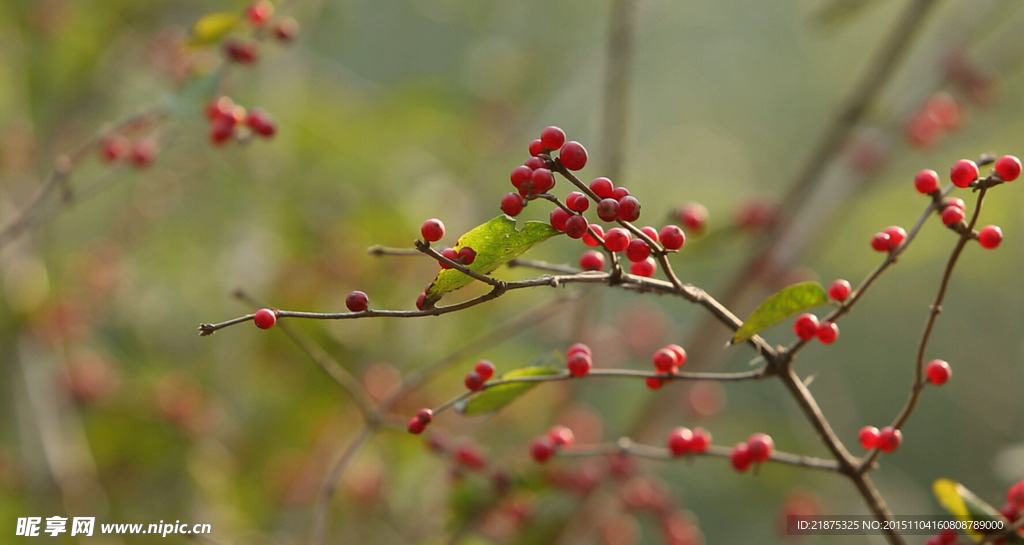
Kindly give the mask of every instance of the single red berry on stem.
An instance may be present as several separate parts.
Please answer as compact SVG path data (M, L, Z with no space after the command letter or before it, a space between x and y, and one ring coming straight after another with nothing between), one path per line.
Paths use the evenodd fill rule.
M620 214L620 205L618 201L612 198L607 198L600 200L596 208L598 217L603 221L610 222L617 220Z
M630 195L630 191L626 187L621 186L614 188L611 197L617 200L619 200L626 196Z
M963 209L953 205L951 205L944 208L941 213L941 221L947 226L952 226L962 221L965 217L965 212Z
M589 271L600 271L604 269L605 263L605 257L603 253L593 250L588 250L583 253L580 258L579 265L582 270Z
M744 472L748 470L753 461L751 457L747 443L737 443L730 452L730 462L735 471Z
M666 373L671 373L677 370L677 368L680 364L678 354L673 350L666 348L662 348L655 352L652 358L653 365L659 372Z
M962 210L966 210L964 200L959 198L947 198L943 200L943 207L953 206L958 208Z
M531 180L533 169L528 166L521 165L512 169L510 173L510 180L513 186L518 189L525 183Z
M459 262L458 253L452 248L445 248L439 253L444 257L452 261ZM453 265L439 260L439 264L442 269L451 269Z
M276 122L267 112L260 108L253 108L246 113L245 124L252 129L253 132L264 137L271 137L275 134L277 129Z
M818 340L823 344L827 345L835 342L839 335L839 330L838 325L831 321L827 321L820 324L817 333Z
M250 23L256 26L261 26L269 20L273 14L274 10L273 4L267 0L258 0L247 7L246 12L246 16Z
M570 141L562 145L559 152L559 159L564 167L573 171L582 169L586 165L588 157L587 152L584 146L578 142L574 141Z
M645 380L645 384L649 389L653 390L657 390L661 388L664 384L666 382L664 378L660 377L647 377Z
M837 279L829 286L828 293L830 298L837 301L842 302L846 300L850 293L852 288L850 283L844 279Z
M589 185L590 188L600 199L609 198L613 195L614 188L613 182L609 178L603 177L597 177Z
M483 386L486 381L478 372L474 371L469 373L465 376L464 383L467 389L474 391L480 390Z
M929 194L938 190L939 188L939 177L936 171L929 169L925 169L918 172L914 179L915 189L920 193L925 194Z
M569 212L561 208L554 208L549 215L549 221L552 227L559 231L565 231L567 222L572 214Z
M257 311L254 316L254 322L257 327L261 329L269 329L275 325L277 318L276 314L273 310L264 308Z
M567 361L567 368L571 375L575 377L582 377L587 375L590 371L592 367L592 361L590 355L580 352L570 355Z
M537 156L546 151L544 145L540 139L536 139L531 142L528 147L528 151L531 156Z
M412 434L421 434L426 428L427 424L417 417L415 416L409 420L407 427L408 432Z
M672 351L676 354L678 361L677 365L681 366L685 364L687 360L687 354L684 348L677 344L669 344L665 348Z
M928 363L925 370L929 381L935 385L941 385L947 382L951 376L952 373L950 365L946 361L939 359L935 359Z
M547 433L547 437L558 447L569 446L574 442L574 433L570 428L560 425L555 425L550 428Z
M568 194L565 200L566 206L571 210L578 212L585 212L589 207L590 202L588 197L582 193L577 191L573 191Z
M760 463L769 459L774 449L774 441L768 434L762 433L754 433L748 438L747 442L748 452L752 462Z
M426 241L431 242L436 242L442 239L445 234L445 227L442 221L436 218L431 218L424 222L421 227L421 234Z
M618 199L619 209L619 218L629 222L636 221L640 216L641 208L641 204L636 198L630 195L627 195Z
M895 249L905 240L907 233L902 227L896 226L891 226L882 231L889 236L888 243L888 248L890 251Z
M660 241L660 236L658 230L651 226L645 226L640 228L641 232L648 236L652 241L656 243Z
M644 260L630 263L630 270L631 274L642 277L652 277L657 269L656 261L652 257L648 257Z
M477 253L473 248L467 246L459 249L457 253L457 258L456 260L464 265L468 265L472 264L475 260Z
M421 408L417 413L416 418L425 424L432 422L433 416L433 411L429 408Z
M890 249L890 237L887 233L881 232L874 235L871 240L871 245L874 250L881 252L888 252Z
M582 238L583 242L588 246L594 247L599 246L605 235L603 227L597 224L590 224L587 231Z
M902 433L899 429L895 429L890 426L888 426L881 429L879 433L878 444L877 448L878 448L883 452L890 453L896 450L900 445L902 441Z
M544 463L554 456L555 452L555 446L552 440L546 436L542 436L533 440L530 445L530 454L534 461L538 463Z
M684 231L679 227L675 225L666 225L660 230L659 235L662 244L666 250L679 250L685 243L686 238Z
M500 209L507 215L515 217L521 213L525 205L524 199L516 193L509 192L500 200Z
M814 314L804 313L799 316L794 323L794 332L801 340L809 340L817 336L819 325L819 320Z
M645 260L651 253L651 246L639 237L630 241L626 249L626 258L633 262L637 262Z
M349 293L345 300L346 307L353 312L361 312L367 310L368 306L368 297L366 293L357 290Z
M995 171L1003 181L1008 182L1012 181L1018 178L1022 170L1022 166L1021 162L1017 157L1010 155L999 157L994 166Z
M546 193L555 186L555 179L553 173L548 168L539 168L534 170L531 176L531 180L533 184L533 193Z
M951 180L955 186L962 188L969 187L971 183L978 179L979 172L977 164L973 161L966 159L961 159L954 163L951 168L950 175Z
M585 217L581 215L577 215L573 214L567 219L565 225L565 232L568 237L575 239L580 239L587 233L588 223Z
M691 452L698 453L706 452L712 441L712 437L709 431L701 427L697 427L692 430L692 436L689 447Z
M494 375L495 371L495 367L493 363L487 360L480 360L475 364L474 370L484 381L488 380Z
M990 225L981 229L978 233L978 240L980 245L984 248L989 249L993 249L999 246L1003 239L1003 234L1000 227L994 225Z
M631 234L623 228L616 227L608 230L604 237L605 241L605 245L610 251L619 252L626 250L631 242Z
M689 428L683 427L678 427L671 430L667 435L666 442L668 449L673 456L682 456L688 454L691 449L691 445L694 434Z
M553 150L561 148L565 142L566 136L564 131L560 128L556 126L549 126L542 130L540 134L540 139L546 149Z
M861 445L864 449L869 450L877 448L879 443L879 438L880 432L878 428L874 426L865 426L858 432L858 438Z

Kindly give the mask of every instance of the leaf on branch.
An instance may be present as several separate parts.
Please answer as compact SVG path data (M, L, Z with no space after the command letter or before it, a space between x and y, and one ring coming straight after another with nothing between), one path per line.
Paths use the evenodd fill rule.
M476 253L475 259L467 268L482 274L488 274L524 253L536 244L560 233L546 222L532 221L526 222L522 229L517 229L516 221L508 215L502 215L474 228L460 237L454 249L458 250L464 247L471 247ZM424 305L428 309L445 294L468 285L473 281L471 277L455 269L446 269L439 272L432 284L427 289Z
M539 382L518 382L490 387L459 403L455 406L455 410L466 415L478 415L496 412L536 386ZM541 356L532 362L529 366L507 372L499 378L504 379L539 376L555 375L562 371L563 358L558 352L552 352Z
M732 340L733 344L745 341L791 316L828 302L828 297L826 291L819 283L811 281L789 285L770 297L759 305L736 332Z
M237 27L241 23L242 19L241 13L237 11L230 12L216 12L205 15L196 21L192 29L190 38L188 44L195 47L207 46L218 42Z
M936 480L933 484L933 491L940 504L960 521L965 522L987 521L992 522L1000 522L1004 528L1009 528L1009 522L994 508L961 484L950 479L942 478ZM1004 543L1020 544L1024 543L1024 538L1014 533ZM968 531L969 535L977 542L983 537L980 533Z

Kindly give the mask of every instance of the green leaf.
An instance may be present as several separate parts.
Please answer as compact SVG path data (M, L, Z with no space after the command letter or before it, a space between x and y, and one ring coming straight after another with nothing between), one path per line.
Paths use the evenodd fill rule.
M961 484L949 479L943 478L936 480L933 484L933 491L940 504L958 519L963 522L984 521L1001 521L1005 527L1009 527L1009 522L994 508ZM1024 538L1015 534L1007 539L1006 543L1020 544L1024 542ZM969 535L977 542L981 540L982 534L968 530Z
M759 305L736 332L732 340L733 344L745 341L757 334L791 316L827 302L828 298L824 289L818 282L809 281L791 285L777 292Z
M518 382L490 387L456 405L455 409L459 412L466 415L478 415L496 412L536 386L539 382ZM505 373L499 378L506 379L524 377L555 375L561 372L564 358L558 353L554 352L541 356L528 366Z
M208 14L197 20L192 29L188 44L195 47L211 45L218 42L237 27L241 22L242 18L240 12L236 11L230 12L217 12Z
M468 268L481 274L488 274L504 264L519 256L538 243L560 233L546 222L532 221L526 222L521 230L517 229L516 220L506 215L501 215L467 232L458 239L455 250L470 246L476 253L476 258ZM424 307L429 308L445 294L468 285L473 281L471 277L455 269L446 269L439 272L436 278L428 288L424 302Z

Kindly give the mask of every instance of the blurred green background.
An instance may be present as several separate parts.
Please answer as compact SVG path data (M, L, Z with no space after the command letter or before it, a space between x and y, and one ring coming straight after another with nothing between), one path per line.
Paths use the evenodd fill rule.
M0 252L0 541L11 542L19 516L96 516L98 523L210 522L214 543L307 543L317 495L329 469L363 424L353 401L281 333L242 325L200 339L195 327L252 311L230 295L237 287L275 308L339 312L350 289L366 291L374 308L410 309L437 266L422 258L367 256L371 245L410 247L424 218L439 217L448 225L448 240L497 214L510 169L526 158L526 146L546 125L559 125L591 150L585 179L599 176L608 1L292 1L277 7L302 25L294 44L264 43L258 64L228 68L218 90L246 107L262 106L278 119L275 138L213 148L199 99L187 103L155 128L161 154L146 171L85 159L70 177L74 187L100 186ZM775 202L782 197L905 3L901 2L640 2L622 183L644 202L644 221L660 226L678 204L696 200L709 208L712 229L727 228L748 201ZM1012 1L945 2L924 21L919 38L850 141L827 169L785 263L798 277L860 281L882 258L867 245L871 234L893 223L910 228L928 202L912 190L913 173L986 152L1024 154L1019 32L1024 14ZM178 95L185 71L179 47L194 21L210 11L245 9L245 2L7 0L0 9L0 227L9 224L59 156L118 119ZM980 224L1000 224L1007 238L996 252L969 245L955 276L927 357L946 358L955 370L949 385L927 389L896 453L882 458L874 480L896 515L941 514L929 488L939 476L959 480L998 508L1008 485L1024 476L1021 266L1024 258L1020 189L1012 184L991 191ZM707 316L695 306L665 297L569 289L521 291L465 312L427 319L289 323L339 361L377 400L409 373L443 357L528 309L550 304L566 292L583 294L580 303L460 359L394 407L400 420L462 392L462 376L483 356L506 371L582 338L594 344L596 365L646 369L652 351L668 342L685 343ZM825 457L826 451L784 390L772 382L736 383L696 391L678 383L651 394L640 382L594 381L541 387L497 417L483 420L444 413L432 426L478 442L492 465L515 475L535 475L525 444L553 423L573 423L581 436L609 442L632 429L648 396L670 398L658 432L636 440L659 445L672 425L705 426L727 447L756 431L770 432L781 450ZM837 432L856 454L859 427L888 424L907 396L916 344L955 237L931 217L915 243L843 322L837 344L809 346L796 361ZM441 543L449 541L451 464L399 428L377 432L347 467L327 514L330 543ZM675 505L693 512L707 543L788 541L777 532L783 505L795 494L812 494L825 514L865 514L855 490L841 477L773 465L739 476L720 458L638 464L640 471L663 480ZM585 502L564 492L517 491L543 512L521 531L481 524L464 533L462 542L615 543L601 527L620 510L619 485L609 481ZM681 278L722 297L733 271L751 251L753 236L741 235L690 242L673 261ZM941 90L960 101L963 126L928 145L911 145L904 129L926 98ZM574 265L581 246L558 237L532 250L527 257ZM754 355L735 346L688 368L745 370ZM655 518L639 516L641 543L663 543ZM872 537L805 537L804 543L876 543ZM160 538L85 538L87 543L156 543ZM790 343L788 323L765 334L772 343ZM194 53L202 64L220 62L216 48ZM565 533L550 529L583 505ZM543 220L545 208L534 204L520 217ZM950 65L969 65L969 85ZM497 274L514 279L531 273L518 269ZM746 316L757 297L735 312Z

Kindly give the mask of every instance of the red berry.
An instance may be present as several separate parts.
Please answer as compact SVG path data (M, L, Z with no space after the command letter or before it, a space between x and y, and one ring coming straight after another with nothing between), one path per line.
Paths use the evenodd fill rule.
M474 391L480 390L483 386L486 380L478 372L474 371L469 373L465 376L464 383L467 389Z
M689 447L691 452L700 453L706 452L712 441L712 436L706 429L699 427L692 430L692 436Z
M236 124L233 118L225 116L226 117L217 117L212 120L210 125L209 136L211 142L218 145L226 142L234 136L234 129Z
M571 445L574 441L574 434L572 430L565 426L559 425L555 425L548 430L547 435L555 445L559 447Z
M630 191L625 187L615 187L612 193L611 198L619 200L626 196L630 195Z
M961 159L955 163L951 168L950 175L951 180L955 186L962 188L968 187L978 178L979 172L978 168L975 162L967 159Z
M862 447L867 450L878 448L880 432L878 428L874 426L865 426L859 431L858 438Z
M685 427L678 427L673 429L668 433L666 441L668 449L673 456L682 456L690 453L691 444L693 437L693 432L689 429Z
M589 357L592 357L592 352L589 346L583 343L573 343L568 349L566 353L567 358L572 356L577 353L582 353Z
M653 258L649 257L645 259L646 260L631 263L630 268L631 274L642 277L652 277L656 271L656 262Z
M582 238L583 242L588 246L594 247L599 246L605 235L603 227L597 224L590 224L587 231ZM593 233L596 233L596 238Z
M132 147L131 152L131 159L135 167L140 168L148 167L153 161L157 153L157 145L155 141L149 138L145 138L136 142Z
M554 208L549 215L549 222L556 230L565 232L566 226L568 220L572 214L561 208Z
M681 366L685 364L687 360L687 354L684 348L676 344L669 344L665 348L672 351L676 354L678 361L677 365Z
M577 191L573 191L568 194L565 200L566 206L571 210L578 212L585 212L589 207L590 202L588 197L582 193Z
M570 141L561 146L559 153L559 158L563 166L569 170L575 171L584 168L588 158L586 149L583 145L575 141Z
M458 262L458 253L452 248L445 248L439 253L444 257L452 261ZM439 262L441 269L451 269L453 266L445 262Z
M684 231L679 227L675 225L665 225L659 233L660 240L665 249L670 250L677 250L683 246L686 240Z
M561 148L565 142L566 135L562 129L556 126L549 126L542 130L540 134L540 139L546 149L553 150Z
M414 434L418 434L422 433L425 429L427 424L415 416L409 420L407 427L408 432Z
M830 298L840 302L845 301L851 292L851 285L846 279L837 279L829 286L828 293Z
M289 17L279 21L274 27L274 34L277 39L285 42L293 40L299 32L299 23L293 18Z
M471 444L462 444L455 449L454 458L457 463L465 467L472 469L482 469L486 464L484 453L480 451L477 447Z
M276 123L272 117L265 111L260 108L254 108L247 112L245 120L245 124L251 128L255 134L265 137L272 137L276 132L277 128Z
M415 305L418 310L426 310L429 308L426 304L426 292L423 292L418 295Z
M890 249L890 236L884 232L882 233L877 233L872 237L871 241L871 245L874 250L881 252L888 252Z
M941 219L944 224L948 226L951 226L960 222L965 218L965 211L957 206L951 205L944 208L941 213Z
M659 372L666 373L670 373L675 372L680 364L678 354L674 351L668 348L662 348L655 352L652 358L653 365Z
M686 229L698 234L702 232L706 225L708 217L708 211L703 205L696 203L686 203L677 209L676 214L680 222Z
M953 206L958 208L962 210L966 210L965 206L965 202L959 198L948 198L943 200L943 207Z
M994 165L994 169L1001 179L1006 182L1012 181L1018 178L1022 169L1021 161L1017 157L1010 155L1006 155L999 158Z
M553 174L548 168L538 168L533 171L531 178L534 193L546 193L555 186L555 179Z
M736 471L743 472L747 471L753 461L751 457L747 443L737 443L730 452L730 461L732 466Z
M631 222L636 220L640 217L641 206L640 202L634 197L630 195L627 195L618 199L619 209L619 218L625 221Z
M345 300L346 307L353 312L361 312L367 310L368 306L368 298L367 294L361 291L352 291L347 296Z
M1010 486L1007 490L1006 498L1008 503L1016 509L1020 511L1024 511L1024 478Z
M817 333L818 340L823 344L831 344L839 337L839 330L838 325L833 322L827 321L820 324Z
M1003 239L1003 235L1000 227L994 225L990 225L981 229L978 233L978 240L980 245L984 248L989 249L993 249L999 246Z
M769 459L774 448L774 443L772 437L764 433L754 433L748 438L747 442L748 452L752 461L758 463L763 462Z
M570 355L567 361L567 368L572 376L577 377L582 377L587 375L590 371L592 367L592 361L590 355L580 352Z
M902 439L902 433L899 429L895 429L890 426L881 429L879 433L878 444L878 448L883 452L889 453L894 451L900 446Z
M574 214L567 219L565 225L565 232L570 238L579 239L583 237L583 235L587 233L588 223L584 216Z
M467 246L459 249L457 253L457 257L456 261L468 266L474 262L477 255L477 252L472 248Z
M582 254L579 261L579 265L582 270L589 271L602 271L605 265L605 257L603 253L592 250L588 250Z
M645 383L648 388L652 390L657 390L661 388L665 383L665 379L660 377L648 377L645 379Z
M601 220L608 222L614 221L618 219L620 214L620 205L618 201L612 198L603 198L596 206L597 214Z
M211 121L219 117L231 117L235 105L232 99L227 96L221 96L210 101L206 106L205 111L207 119Z
M429 408L421 408L417 413L416 418L425 424L432 422L433 416L433 411Z
M536 139L531 142L528 147L528 151L531 156L537 156L546 151L544 145L540 139Z
M605 241L605 245L610 251L619 252L626 250L631 242L631 236L629 232L622 228L616 227L608 230L604 237Z
M925 370L929 381L935 385L941 385L947 382L951 376L951 369L947 361L936 359L928 363Z
M493 363L487 360L480 360L475 364L474 370L484 381L488 380L494 375L495 371L495 367Z
M660 239L659 233L654 227L650 226L645 226L640 229L642 233L646 235L653 241L657 243Z
M254 322L257 327L261 329L268 329L274 326L277 318L276 314L273 310L264 308L257 311L254 316Z
M555 453L555 446L552 440L546 436L542 436L533 440L530 445L530 452L532 459L538 463L544 463L552 457Z
M882 231L889 236L888 245L888 250L894 250L906 239L906 232L902 227L896 226L891 226Z
M936 171L929 169L925 169L918 172L914 180L915 189L922 194L929 194L938 190L939 188L939 177Z
M435 242L441 240L445 234L445 227L442 221L432 217L424 222L421 227L421 234L426 241L431 242Z
M224 50L229 59L242 64L249 64L258 60L259 54L259 44L254 40L241 41L234 39L229 39L224 42Z
M547 162L543 159L539 157L531 157L524 161L524 166L530 168L531 172L539 168L548 168Z
M609 179L605 177L597 177L589 185L590 189L601 199L608 198L612 196L614 189L613 182Z
M815 314L805 313L799 316L794 323L794 332L801 340L809 340L818 335L819 321Z
M637 238L630 241L625 252L627 259L633 262L637 262L645 260L651 253L651 247L644 240Z
M246 11L246 16L250 23L257 26L260 26L266 23L270 18L274 11L274 6L269 0L259 0L249 5Z
M114 134L106 137L101 141L99 149L101 159L107 162L113 162L125 157L131 147L130 141L122 135L118 134Z
M513 186L518 189L531 180L533 169L524 165L520 165L511 170L510 176L510 180Z
M524 199L516 193L508 193L501 199L500 206L501 210L506 214L513 217L519 215L522 211L525 205Z

